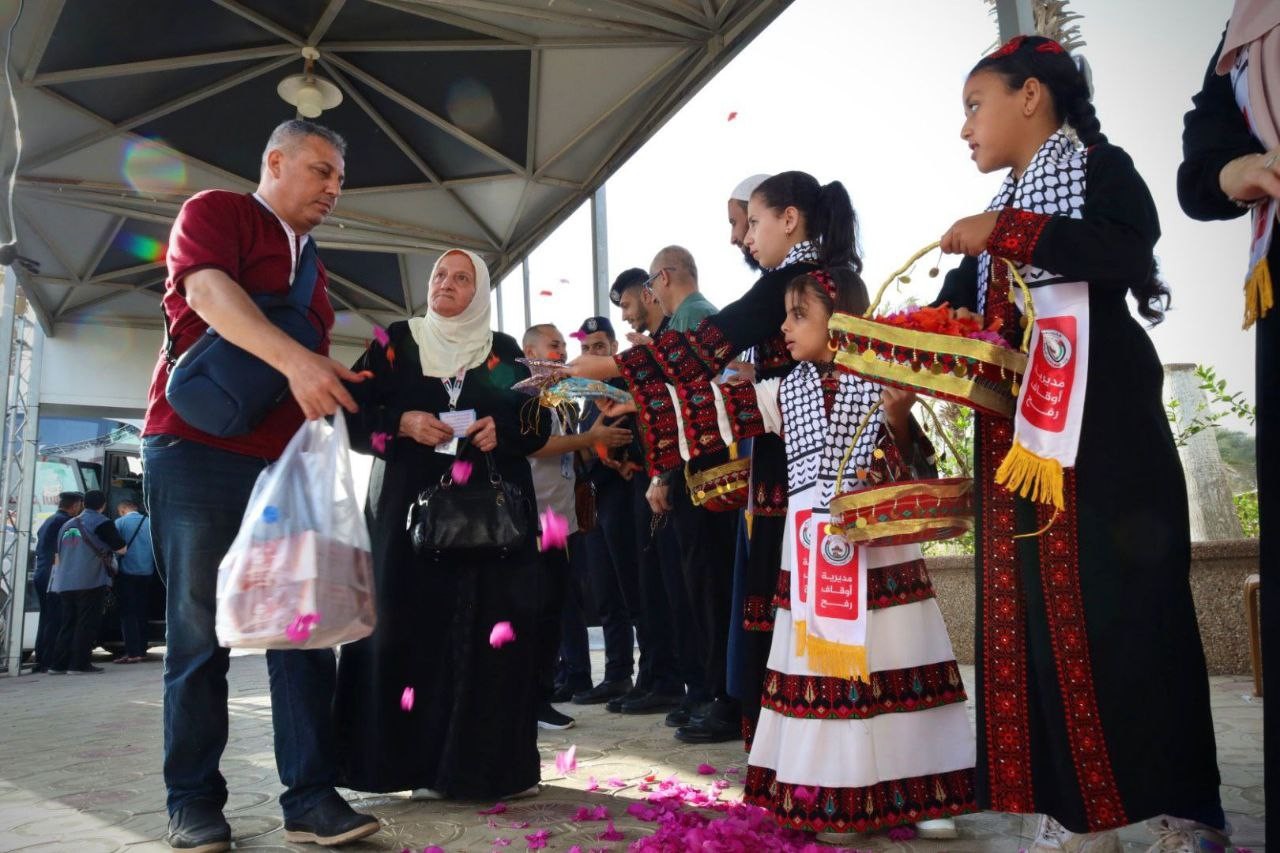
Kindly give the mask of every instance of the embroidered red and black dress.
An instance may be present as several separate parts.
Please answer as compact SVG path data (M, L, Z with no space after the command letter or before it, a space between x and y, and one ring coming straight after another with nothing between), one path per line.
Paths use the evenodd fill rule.
M977 810L973 777L976 744L965 707L966 692L919 546L857 547L855 560L865 564L867 675L850 678L825 674L799 644L808 618L815 619L809 604L793 610L793 589L805 596L804 582L795 587L791 570L797 545L785 540L771 607L774 623L761 698L762 707L750 754L744 800L770 810L781 826L811 832L867 832ZM634 389L645 412L662 411L662 417L650 417L646 439L687 459L722 449L727 443L765 435L786 436L789 499L799 506L826 506L833 477L829 457L839 459L862 415L879 397L878 387L852 376L827 373L817 383L796 375L815 368L802 363L784 380L717 385L698 379L672 386L652 382ZM912 477L889 433L872 420L877 432L861 458L856 452L846 467L863 478L846 476L844 488ZM933 452L922 439L913 459L928 458Z
M981 806L996 811L1049 813L1073 832L1094 832L1217 802L1218 776L1205 663L1189 585L1190 547L1186 486L1161 399L1162 367L1151 341L1126 304L1127 289L1150 274L1160 225L1150 193L1124 150L1105 144L1091 148L1084 159L1082 216L1064 216L1004 208L987 245L989 252L1072 281L1087 282L1089 318L1087 389L1075 465L1064 471L1065 508L1043 535L1015 539L1048 526L1054 510L1018 497L995 482L995 474L1013 442L1013 422L980 414L976 429L977 573L978 788ZM1020 328L1005 265L968 258L948 276L936 302L983 312L987 322L1000 318L1006 330Z
M765 273L742 297L706 319L691 333L663 332L651 347L634 347L616 357L620 371L630 386L713 378L740 353L753 348L758 379L781 377L795 364L785 348L780 330L785 318L785 287L794 277L817 269L817 254L811 243L799 243L780 267ZM744 738L749 746L759 707L750 697L759 696L768 650L768 634L773 628L772 594L776 585L786 511L786 460L780 439L765 434L752 444L749 513L750 548L745 579L744 624L746 633L738 647L744 660L735 663L742 682ZM659 447L647 443L648 463L651 474L673 469L680 466L679 450L669 445ZM668 412L656 411L653 417L668 418Z

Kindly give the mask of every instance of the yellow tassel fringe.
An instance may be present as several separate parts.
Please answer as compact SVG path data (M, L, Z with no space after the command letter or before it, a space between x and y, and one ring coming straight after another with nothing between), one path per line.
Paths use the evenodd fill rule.
M1011 448L995 474L996 483L1004 486L1010 491L1015 491L1037 503L1051 503L1059 512L1065 508L1063 473L1063 468L1057 460L1040 457L1025 448L1022 444L1015 440Z
M807 665L810 670L823 676L869 681L867 666L867 654L865 646L843 644L813 636L807 636Z
M806 646L808 637L807 632L807 622L803 620L794 623L795 637L795 651L794 653L796 657L803 657L806 652Z
M1245 313L1242 329L1248 329L1259 319L1265 316L1274 305L1273 287L1267 259L1263 257L1253 268L1245 284Z

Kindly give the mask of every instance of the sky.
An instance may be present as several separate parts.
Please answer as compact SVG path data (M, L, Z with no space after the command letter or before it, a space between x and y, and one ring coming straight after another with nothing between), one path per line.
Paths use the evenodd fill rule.
M996 21L983 0L798 0L713 79L607 182L609 279L628 266L647 267L657 250L671 243L683 245L696 256L702 290L721 307L745 291L755 279L729 242L725 202L735 183L751 174L800 169L824 182L839 180L847 187L859 216L866 280L872 289L919 248L939 238L952 221L984 210L1003 176L978 174L960 137L962 87L967 70L997 41ZM1240 331L1248 239L1248 220L1204 224L1187 219L1177 204L1175 178L1181 155L1181 124L1231 10L1231 0L1176 0L1156 5L1128 0L1072 0L1093 74L1096 106L1104 134L1130 153L1156 200L1164 235L1155 249L1165 278L1173 289L1173 310L1151 334L1163 362L1205 363L1250 399L1254 398L1253 333ZM584 205L532 253L530 260L533 323L554 322L567 334L591 313L592 278L589 205ZM504 282L503 328L518 337L525 329L519 269ZM889 299L932 298L938 281L917 275L912 293L891 293ZM959 261L948 256L944 269Z

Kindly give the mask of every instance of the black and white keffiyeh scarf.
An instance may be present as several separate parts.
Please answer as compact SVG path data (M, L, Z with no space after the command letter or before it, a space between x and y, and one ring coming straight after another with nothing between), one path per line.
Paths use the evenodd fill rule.
M1087 281L1068 281L1062 275L1027 264L1019 264L1018 272L1033 292L1035 320L1028 353L1029 359L1017 402L1013 446L996 473L996 482L1037 502L1050 503L1058 510L1064 509L1063 469L1074 467L1082 424L1089 351L1089 294ZM1088 154L1060 129L1042 145L1021 177L1007 176L987 210L1015 209L1045 215L1083 219ZM987 291L993 275L1004 275L1004 261L983 252L978 263L978 312L985 312ZM1009 293L1025 314L1024 296L1014 287ZM1031 228L1042 229L1044 221L1029 217Z
M867 563L862 550L828 527L829 508L841 462L863 421L867 422L846 462L843 480L850 485L858 483L857 469L869 468L884 425L882 410L874 408L881 398L879 386L841 371L830 416L825 409L821 374L813 362L801 362L782 381L778 393L788 465L789 491L784 564L790 571L791 604L796 656L806 658L807 669L826 676L867 679Z

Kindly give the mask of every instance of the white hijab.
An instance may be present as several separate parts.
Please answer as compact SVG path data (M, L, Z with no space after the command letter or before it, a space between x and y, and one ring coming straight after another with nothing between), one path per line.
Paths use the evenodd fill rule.
M428 301L426 316L412 318L408 321L411 334L419 349L421 365L424 377L451 378L484 362L492 349L493 334L490 328L491 297L489 272L485 263L476 253L462 249L451 249L442 254L433 267L429 281L433 281L439 264L450 253L459 253L469 258L475 268L475 293L470 303L456 316L446 318L436 313Z

